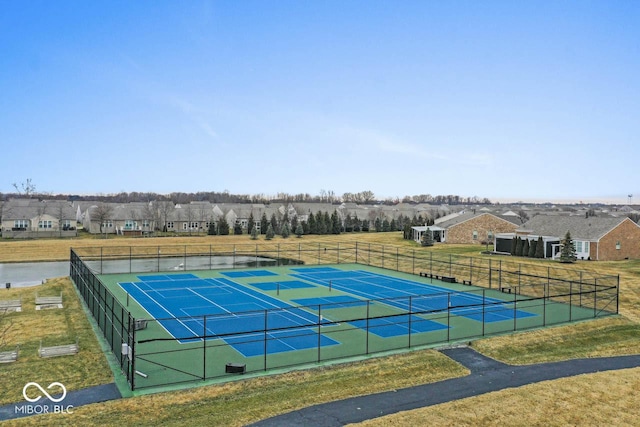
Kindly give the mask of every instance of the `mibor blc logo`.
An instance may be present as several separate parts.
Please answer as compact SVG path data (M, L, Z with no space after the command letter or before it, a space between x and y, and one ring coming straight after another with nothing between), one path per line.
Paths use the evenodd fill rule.
M28 382L23 388L23 397L32 404L28 404L14 407L17 414L31 415L48 413L63 414L72 414L73 405L66 405L58 404L66 398L67 392L66 388L61 382L53 382L48 385L46 389L36 382ZM33 405L44 397L54 404L41 404ZM38 390L38 395L34 397L29 397L34 395L33 389ZM62 394L58 397L51 396L57 393L62 390ZM51 395L47 390L51 391Z

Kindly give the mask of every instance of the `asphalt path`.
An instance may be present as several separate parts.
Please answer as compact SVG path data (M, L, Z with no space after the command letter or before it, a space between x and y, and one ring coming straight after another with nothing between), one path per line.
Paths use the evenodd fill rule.
M429 406L500 390L550 380L597 372L640 367L640 355L581 359L521 366L508 365L485 356L468 347L442 349L441 352L469 369L471 373L467 376L403 389L357 397L316 405L256 422L251 426L260 427L298 427L302 426L325 427L337 427L400 412ZM0 406L0 421L29 416L34 409L41 412L47 407L46 412L65 411L71 412L79 406L121 398L120 393L114 383L79 390L70 391L63 400L55 403L45 397L37 402L23 402ZM60 396L52 395L57 400Z
M260 421L251 425L257 427L278 427L295 426L332 427L359 422L403 411L416 409L513 387L517 387L542 381L604 371L640 367L640 355L582 359L522 366L513 366L496 361L483 355L468 347L442 349L442 353L459 362L471 371L470 375L429 384L342 400L313 406Z

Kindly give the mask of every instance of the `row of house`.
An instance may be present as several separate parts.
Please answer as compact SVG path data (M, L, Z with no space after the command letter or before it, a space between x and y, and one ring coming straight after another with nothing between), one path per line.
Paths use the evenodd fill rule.
M307 221L310 214L320 212L336 212L343 222L348 216L362 220L412 218L434 219L434 225L412 227L412 238L419 243L428 227L436 242L466 244L493 244L496 252L509 252L514 237L537 241L541 237L545 244L545 257L554 258L560 250L561 242L567 232L571 233L579 260L603 260L640 259L640 226L627 217L635 211L627 207L599 211L595 217L585 209L556 209L552 207L536 210L524 207L481 206L455 212L448 206L421 204L372 205L317 203L259 204L218 204L207 202L193 202L186 204L176 204L167 201L136 203L106 203L27 199L11 199L2 203L1 212L2 238L72 237L77 235L78 223L89 233L131 234L136 235L161 231L181 233L206 232L210 224L224 218L229 225L240 224L246 232L251 215L259 229L263 214L269 219L274 215L279 219L297 217L299 221Z
M599 216L577 215L537 215L525 223L519 223L513 216L496 214L485 212L463 212L440 218L431 226L412 226L413 239L419 243L428 228L432 233L435 241L440 242L474 244L493 244L497 253L510 253L513 239L518 237L531 241L537 241L541 238L544 244L544 257L554 259L559 256L562 243L568 231L571 236L578 259L608 261L630 259L640 259L640 226L625 215L616 216L606 215Z
M274 214L279 221L286 216L290 219L296 216L299 221L307 221L310 214L320 212L337 213L343 222L348 216L373 222L376 218L392 220L401 218L432 218L450 213L450 207L424 204L375 205L316 203L260 204L193 202L186 204L175 204L169 201L122 203L72 202L53 200L21 199L10 199L2 204L1 228L3 237L20 238L47 237L56 234L64 236L73 236L76 232L76 223L91 234L141 234L163 231L181 233L206 232L212 222L218 222L223 217L229 225L240 224L246 232L250 216L253 216L259 230L259 222L264 214L269 220Z

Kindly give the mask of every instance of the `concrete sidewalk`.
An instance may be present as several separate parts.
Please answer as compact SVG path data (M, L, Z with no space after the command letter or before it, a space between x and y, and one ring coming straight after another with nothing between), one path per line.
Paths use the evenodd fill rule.
M252 426L261 427L307 426L320 427L336 427L351 423L355 423L386 415L438 404L513 387L517 387L537 382L603 371L640 367L640 355L582 359L523 366L514 366L501 363L480 354L468 347L442 350L442 353L452 358L471 370L471 374L465 377L393 391L358 397L317 405L257 422Z

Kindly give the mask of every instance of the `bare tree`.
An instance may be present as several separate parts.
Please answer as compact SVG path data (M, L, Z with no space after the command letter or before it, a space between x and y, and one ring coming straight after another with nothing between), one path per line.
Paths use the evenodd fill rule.
M35 194L36 190L36 186L35 185L30 178L27 178L26 182L24 182L19 185L16 183L12 183L13 186L16 190L18 194L27 196L29 197Z
M162 201L158 203L158 214L160 219L162 223L162 227L161 227L163 231L167 231L167 225L168 219L172 212L174 211L175 207L172 201Z
M105 203L101 203L95 207L91 213L91 219L94 220L99 221L100 227L100 233L102 233L104 227L105 236L106 238L106 229L107 221L110 220L113 214L113 206Z

